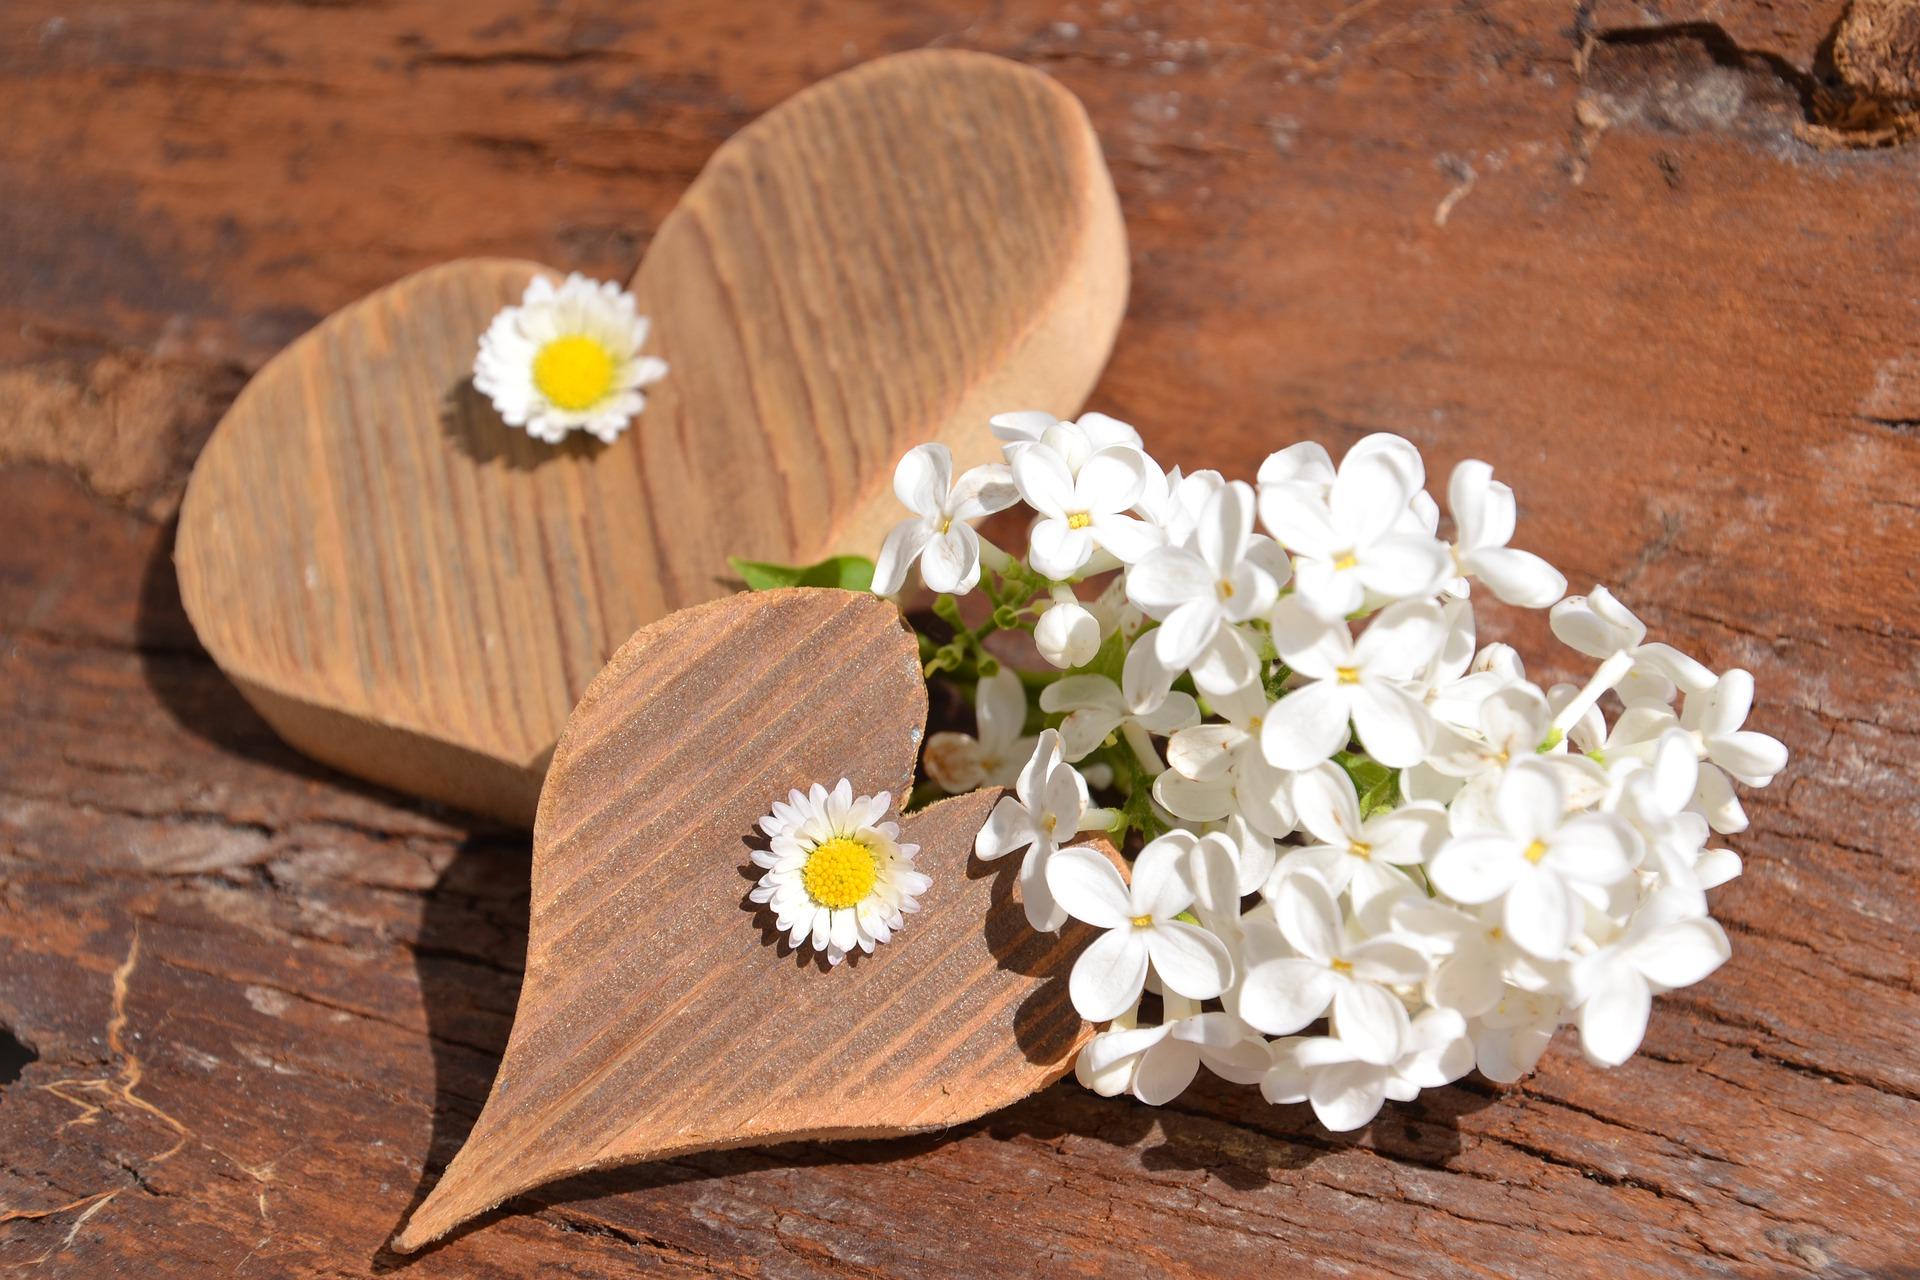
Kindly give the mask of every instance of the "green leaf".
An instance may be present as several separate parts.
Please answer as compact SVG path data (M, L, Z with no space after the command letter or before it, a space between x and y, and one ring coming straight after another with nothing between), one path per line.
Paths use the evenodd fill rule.
M1363 819L1395 806L1399 802L1398 777L1395 771L1358 752L1340 752L1335 757L1335 762L1347 772L1355 787Z
M849 555L831 557L811 566L789 566L729 557L729 564L750 590L759 591L785 587L814 587L861 591L870 591L874 572L874 563L865 557Z

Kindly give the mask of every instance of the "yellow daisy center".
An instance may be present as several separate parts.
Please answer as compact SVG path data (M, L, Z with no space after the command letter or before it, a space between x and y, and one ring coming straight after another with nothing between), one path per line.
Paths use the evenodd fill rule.
M859 840L845 836L836 836L812 849L802 870L802 881L807 893L818 905L831 909L851 908L867 897L877 883L879 867L871 848Z
M586 410L602 400L612 387L616 365L612 353L596 339L582 335L571 335L554 339L540 348L533 359L533 380L541 395L556 407L571 411Z
M1068 527L1074 530L1082 530L1090 527L1093 521L1089 512L1075 512L1069 514L1067 521Z

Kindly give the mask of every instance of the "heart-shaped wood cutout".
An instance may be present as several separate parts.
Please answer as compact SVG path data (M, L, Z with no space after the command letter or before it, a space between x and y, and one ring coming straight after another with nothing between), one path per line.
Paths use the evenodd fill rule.
M610 447L582 439L552 449L504 426L467 381L480 332L541 267L525 262L463 261L417 274L334 315L269 363L242 393L199 459L182 508L176 554L183 601L206 648L279 733L302 751L353 774L510 821L530 824L548 756L570 709L604 660L641 625L731 590L727 555L800 564L843 549L872 553L897 510L888 485L898 455L923 440L947 441L962 468L995 453L985 419L1010 407L1075 413L1104 365L1125 304L1125 235L1097 141L1077 100L1045 75L988 55L920 51L872 62L801 93L723 145L655 236L633 286L654 327L648 347L672 366L632 429Z
M901 822L933 884L894 939L830 969L816 952L788 950L765 909L750 904L757 819L790 790L850 777L856 794L907 793L927 707L915 640L887 601L846 591L786 590L733 597L676 614L632 637L594 681L565 727L538 810L526 972L512 1033L490 1098L466 1143L394 1244L411 1251L514 1195L562 1175L692 1151L794 1139L894 1135L949 1126L1014 1102L1064 1074L1087 1033L1068 997L1066 975L1091 933L1075 924L1056 935L1032 931L1014 892L1014 859L989 865L970 858L974 837L1001 792L989 790L943 801Z

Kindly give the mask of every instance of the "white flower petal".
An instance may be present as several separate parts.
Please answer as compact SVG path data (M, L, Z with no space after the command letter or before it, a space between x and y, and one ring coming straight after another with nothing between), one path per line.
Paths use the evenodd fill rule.
M1719 968L1731 955L1730 945L1722 926L1710 919L1695 919L1666 925L1631 946L1625 958L1648 980L1668 990L1681 988L1699 982Z
M1604 814L1584 814L1568 820L1553 833L1542 862L1559 876L1596 885L1610 885L1626 877L1637 860L1636 838L1630 828L1618 818Z
M1002 795L975 839L975 855L983 860L995 860L1011 852L1031 845L1039 835L1029 811L1013 797Z
M1449 572L1449 560L1446 547L1434 538L1415 535L1395 535L1377 540L1357 555L1353 572L1366 590L1377 596L1400 600L1429 594L1438 588Z
M1185 866L1194 841L1190 834L1182 832L1163 836L1150 842L1140 851L1133 864L1129 916L1146 915L1158 920L1168 920L1187 909L1194 900L1194 888L1185 876Z
M971 591L978 583L980 576L978 535L970 527L956 522L944 533L932 537L921 554L920 563L922 577L928 589L938 594L964 594Z
M1651 992L1644 978L1627 965L1606 965L1592 984L1588 994L1577 1015L1583 1048L1595 1060L1610 1067L1620 1065L1633 1055L1644 1037L1651 1005Z
M1043 516L1064 523L1075 494L1074 480L1065 460L1049 447L1022 448L1010 458L1012 475L1021 498Z
M1147 971L1149 956L1144 932L1129 925L1108 931L1089 945L1076 961L1069 978L1069 994L1075 1008L1082 1018L1092 1022L1108 1021L1130 1008L1140 997Z
M1564 793L1560 781L1550 766L1540 760L1522 760L1514 763L1499 783L1494 802L1495 811L1504 830L1522 844L1549 836L1559 827L1566 810Z
M951 450L945 444L929 443L917 446L907 451L897 465L893 480L894 491L900 502L918 515L933 519L941 516L951 486L952 470Z
M1565 576L1538 555L1522 550L1501 546L1475 550L1464 557L1463 568L1486 584L1500 600L1511 605L1527 608L1546 608L1564 596L1567 584Z
M1291 788L1293 804L1300 827L1324 843L1335 846L1349 845L1361 840L1361 823L1357 796L1352 781L1344 770L1329 761L1294 775Z
M1364 1061L1383 1066L1390 1065L1400 1057L1409 1034L1408 1017L1404 1004L1384 989L1370 982L1347 981L1338 984L1332 1002L1332 1024L1335 1035Z
M1189 1086L1197 1074L1201 1059L1200 1049L1196 1045L1172 1038L1164 1038L1143 1054L1134 1077L1133 1093L1141 1102L1156 1106L1163 1105L1177 1097Z
M1436 727L1423 702L1398 686L1377 681L1367 680L1351 687L1348 704L1355 731L1363 747L1377 761L1392 768L1410 767L1421 762L1434 742Z
M1375 1118L1384 1102L1387 1074L1380 1066L1357 1062L1330 1066L1312 1074L1309 1095L1315 1115L1328 1130L1341 1133L1362 1127Z
M1210 932L1182 921L1162 921L1143 931L1155 971L1167 989L1196 1000L1209 999L1220 995L1232 982L1234 974L1232 958L1224 944Z
M889 596L899 593L909 570L933 536L933 529L922 518L912 517L894 526L883 541L876 563L872 589L877 594Z
M1517 877L1505 898L1503 920L1506 931L1520 948L1541 960L1555 960L1564 957L1573 935L1576 904L1559 875L1541 868L1530 868Z
M1133 564L1164 544L1164 535L1152 525L1135 517L1117 513L1093 513L1091 531L1099 545L1124 564Z
M1301 954L1313 960L1328 962L1342 955L1343 947L1340 932L1341 916L1330 892L1317 878L1309 875L1296 875L1285 878L1273 899L1274 919L1288 944Z
M1204 598L1191 600L1174 608L1154 634L1155 655L1160 663L1171 669L1185 668L1195 660L1221 627L1223 616L1216 600L1210 594Z
M1234 781L1229 774L1208 782L1195 781L1170 768L1156 778L1153 785L1153 797L1163 807L1176 816L1192 822L1214 821L1226 818L1233 810L1235 799Z
M1052 859L1060 850L1054 848L1049 841L1043 839L1035 843L1025 855L1021 866L1019 880L1024 911L1030 927L1042 932L1054 932L1061 928L1068 918L1067 911L1054 900L1046 875Z
M1151 617L1161 618L1183 604L1195 599L1213 599L1216 592L1216 576L1201 556L1189 548L1168 546L1159 548L1144 557L1128 571L1125 581L1127 596Z
M1095 451L1079 469L1075 482L1075 503L1078 508L1098 515L1122 512L1135 505L1145 480L1145 472L1137 450L1125 447L1110 447Z
M1085 566L1094 548L1093 540L1087 530L1072 528L1065 518L1047 518L1033 526L1029 541L1029 559L1036 570L1050 579L1063 580L1073 577Z
M1442 848L1429 863L1428 873L1438 891L1457 902L1475 905L1497 899L1512 887L1524 865L1520 847L1511 837L1497 834L1483 834L1455 838Z
M1338 977L1322 962L1296 958L1271 959L1251 966L1239 990L1238 1015L1248 1024L1267 1034L1284 1035L1296 1032L1324 1014L1332 1000Z
M1054 901L1073 917L1098 928L1115 929L1131 926L1132 898L1119 873L1105 856L1088 847L1072 846L1056 850L1048 860L1046 879Z
M1279 769L1303 770L1325 761L1346 743L1351 701L1348 688L1330 680L1320 680L1282 696L1265 718L1261 734L1261 749L1268 762Z
M1784 769L1788 761L1788 751L1783 743L1766 734L1743 730L1713 737L1707 742L1709 755L1713 762L1735 777L1754 786L1763 786Z

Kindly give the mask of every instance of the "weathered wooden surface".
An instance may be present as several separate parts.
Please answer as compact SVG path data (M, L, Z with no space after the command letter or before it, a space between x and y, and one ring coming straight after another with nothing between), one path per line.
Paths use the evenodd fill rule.
M1138 421L1168 460L1250 470L1275 443L1396 428L1427 446L1436 471L1469 452L1492 459L1521 494L1524 543L1564 564L1577 586L1608 580L1670 640L1759 677L1757 726L1789 742L1795 763L1752 807L1745 876L1717 894L1736 954L1707 984L1659 1002L1643 1056L1611 1073L1586 1067L1564 1038L1520 1087L1463 1081L1342 1140L1242 1089L1208 1086L1159 1112L1064 1085L948 1136L697 1156L558 1188L408 1264L408 1275L1209 1273L1886 1275L1909 1260L1920 1086L1915 955L1920 513L1920 152L1818 147L1799 136L1838 3L1492 4L1349 0L1276 6L1133 3L735 6L168 5L129 9L17 0L0 10L0 244L0 701L0 1021L38 1052L0 1102L0 1259L51 1274L364 1274L397 1265L382 1244L470 1127L504 1044L526 938L528 842L355 787L282 748L192 642L167 565L167 519L192 455L243 375L325 314L406 271L470 252L621 274L719 141L805 82L881 51L933 43L998 51L1052 71L1087 102L1119 187L1133 245L1134 302L1095 406ZM1559 666L1542 625L1515 630L1538 671Z
M762 873L748 858L772 798L848 778L856 795L909 795L929 707L917 644L892 602L861 592L784 590L740 595L680 611L640 631L614 655L568 720L542 793L534 843L526 977L495 1089L466 1143L394 1244L411 1252L514 1195L566 1175L703 1151L800 1139L895 1137L949 1127L1021 1101L1066 1074L1090 1032L1067 997L1067 973L1094 932L1076 923L1054 935L1032 930L1014 890L1017 859L998 866L973 858L974 838L1003 792L995 788L944 800L900 820L901 840L919 846L914 865L934 882L892 940L831 967L821 952L788 948L769 908L750 905L746 890Z
M280 735L317 760L394 789L530 827L548 758L569 710L613 651L645 623L734 589L728 555L805 564L842 547L872 548L899 513L889 480L900 452L930 439L948 442L961 469L998 455L979 421L1009 402L1074 414L1106 361L1128 290L1125 240L1112 184L1081 106L1053 80L1009 60L956 51L922 51L877 60L808 88L726 142L659 228L632 283L641 311L654 319L646 350L671 366L633 427L608 445L583 436L549 447L503 424L469 379L480 334L541 268L527 261L469 258L431 267L345 306L272 360L246 388L202 451L180 512L176 554L181 595L203 645Z

